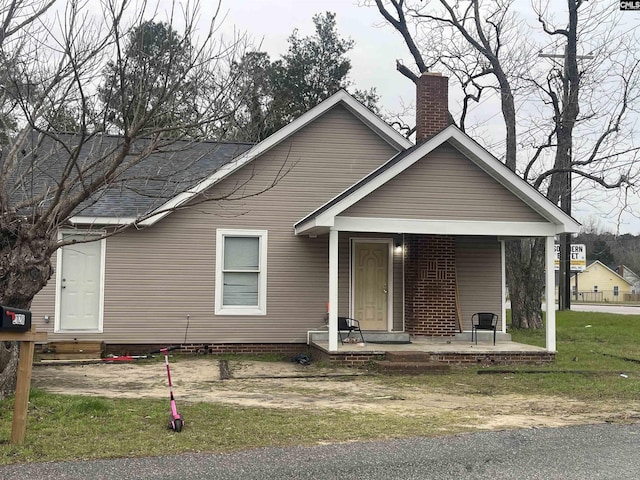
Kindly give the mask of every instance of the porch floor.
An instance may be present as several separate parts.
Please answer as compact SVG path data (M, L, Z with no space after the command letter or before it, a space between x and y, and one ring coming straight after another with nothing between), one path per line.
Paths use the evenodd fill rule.
M366 343L362 346L354 343L342 344L338 342L338 351L329 353L328 341L323 339L313 339L310 344L311 349L316 351L321 359L333 364L338 364L356 366L365 366L369 362L375 359L384 359L387 352L418 352L423 353L430 357L431 361L452 364L507 364L530 363L546 363L553 362L555 358L555 352L547 352L545 348L519 343L504 339L499 339L494 346L492 339L480 337L477 345L469 340L452 337L425 337L412 339L410 343L402 344Z
M338 344L338 353L354 353L361 352L383 354L389 351L410 351L430 353L510 353L521 352L525 353L536 352L546 352L545 348L504 340L498 340L494 346L491 340L485 340L480 337L477 343L450 337L428 337L426 338L412 339L410 343L405 344L365 343L363 347L353 343ZM311 344L328 352L328 341L314 340Z

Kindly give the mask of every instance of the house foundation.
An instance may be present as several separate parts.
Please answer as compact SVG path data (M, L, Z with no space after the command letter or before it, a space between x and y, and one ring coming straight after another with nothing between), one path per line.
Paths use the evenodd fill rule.
M320 361L332 366L343 366L361 368L370 368L375 361L385 360L389 357L399 353L420 353L427 361L435 364L473 366L509 365L532 364L536 365L553 363L555 359L555 353L549 352L542 348L509 341L500 343L495 346L491 344L481 344L477 345L455 340L450 341L443 338L433 338L429 339L418 339L407 345L383 345L367 344L362 347L357 347L352 344L341 345L337 352L329 352L327 342L312 342L308 349L313 361Z

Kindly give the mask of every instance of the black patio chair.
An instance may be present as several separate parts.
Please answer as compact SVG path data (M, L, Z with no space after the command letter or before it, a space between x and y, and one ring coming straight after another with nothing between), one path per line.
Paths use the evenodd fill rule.
M477 345L478 335L478 330L484 330L493 331L493 343L495 346L496 340L496 335L498 315L488 312L479 312L473 314L471 319L472 321L472 342L475 334L475 342Z
M348 317L344 317L338 316L338 333L342 344L344 344L344 340L347 338L350 338L351 333L355 331L360 333L361 338L363 343L365 343L363 335L360 326L359 321L355 319ZM348 332L347 336L343 338L341 333L346 331Z

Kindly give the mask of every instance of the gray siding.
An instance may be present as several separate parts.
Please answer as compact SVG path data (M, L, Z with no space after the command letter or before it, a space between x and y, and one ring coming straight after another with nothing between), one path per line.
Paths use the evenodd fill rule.
M445 144L432 152L400 174L343 212L340 216L353 217L389 217L409 219L459 220L509 221L529 221L536 222L545 221L541 216L451 146Z
M456 271L463 330L471 331L471 317L474 312L494 312L501 318L502 299L501 244L496 238L482 237L457 237L456 242ZM503 319L499 318L498 329L502 328Z
M32 318L32 322L36 324L38 331L43 331L49 334L53 333L54 329L55 311L55 281L56 253L52 257L52 263L54 270L52 276L47 284L37 295L34 299L31 306ZM49 321L45 323L45 316L49 316Z
M363 177L397 152L342 107L336 107L308 126L222 182L208 193L210 201L173 213L153 226L139 231L133 230L108 238L106 252L104 334L55 335L55 339L92 339L115 343L176 343L184 341L188 316L189 322L187 342L223 343L228 342L305 342L307 331L323 325L328 295L328 237L296 237L293 232L293 224ZM216 228L260 229L268 231L268 247L267 316L215 316L214 311ZM52 300L53 280L34 300L33 309L38 329L53 329L54 306ZM340 275L340 308L348 307L348 239L346 253L341 243L340 274L347 268L347 275ZM41 320L45 314L50 316L52 322L45 326Z

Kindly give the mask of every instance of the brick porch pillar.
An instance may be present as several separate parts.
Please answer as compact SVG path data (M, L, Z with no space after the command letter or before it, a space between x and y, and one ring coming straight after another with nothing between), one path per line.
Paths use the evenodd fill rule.
M456 278L455 255L455 238L451 236L433 235L406 235L405 240L406 255L405 262L405 327L408 334L428 336L453 336L457 331L457 323L455 299L455 284Z

